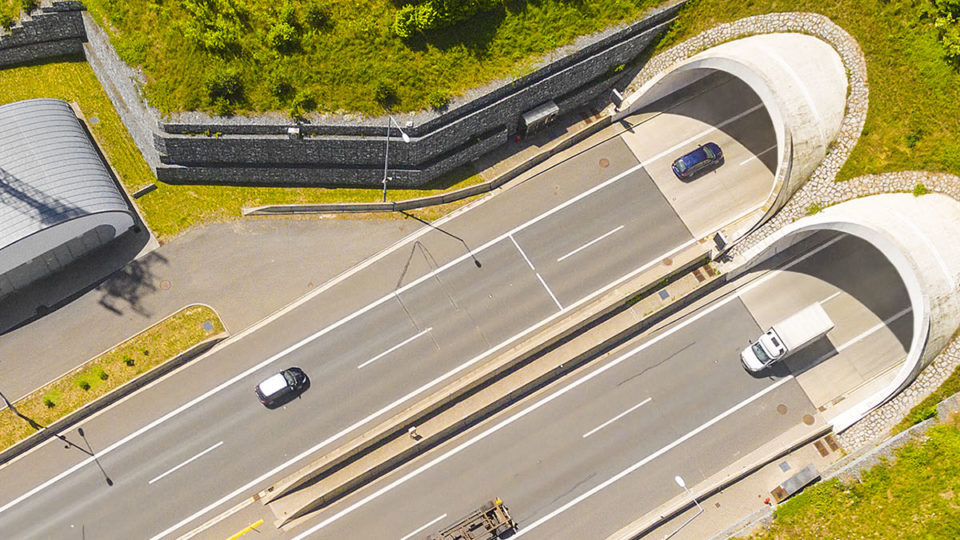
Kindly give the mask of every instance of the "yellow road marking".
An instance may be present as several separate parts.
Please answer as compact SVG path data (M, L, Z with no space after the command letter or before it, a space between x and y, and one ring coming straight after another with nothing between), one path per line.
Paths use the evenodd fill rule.
M263 519L261 519L256 522L245 528L244 529L228 538L227 540L235 540L239 538L247 533L252 531L258 527L263 524Z

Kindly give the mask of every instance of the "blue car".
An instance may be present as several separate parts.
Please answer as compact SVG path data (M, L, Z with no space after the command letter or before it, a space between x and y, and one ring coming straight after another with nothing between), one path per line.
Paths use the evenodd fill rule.
M717 144L710 142L700 146L695 150L675 160L672 165L672 169L676 176L681 180L687 180L706 170L723 165L723 152Z

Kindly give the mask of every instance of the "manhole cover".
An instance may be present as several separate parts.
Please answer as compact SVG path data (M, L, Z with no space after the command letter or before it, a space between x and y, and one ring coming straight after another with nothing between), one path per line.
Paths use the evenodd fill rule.
M609 165L610 164L608 159L604 158L602 158L601 160L600 158L599 164L601 168L607 168Z
M162 280L160 284L160 288L163 290L169 290L171 286L171 283L167 280Z
M812 425L814 422L814 417L811 415L807 414L803 416L803 420L804 424L808 425Z
M781 404L777 406L777 412L782 415L786 414L788 410L787 406L783 404Z
M663 265L668 266L672 265L672 259L668 257L666 258L664 258L662 262Z

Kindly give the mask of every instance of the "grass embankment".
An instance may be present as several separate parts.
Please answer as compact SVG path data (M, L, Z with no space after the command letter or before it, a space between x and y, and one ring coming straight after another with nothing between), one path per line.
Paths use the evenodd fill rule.
M7 408L0 411L0 451L24 439L37 430L24 416L41 426L47 426L118 387L183 352L207 338L224 330L218 315L209 308L204 306L190 306L159 323L17 402L13 405L22 417ZM212 324L212 330L206 331L202 326L207 320Z
M6 27L11 25L19 18L20 6L20 0L0 0L0 26Z
M144 89L149 102L163 111L214 109L212 101L217 95L233 102L237 111L289 110L296 101L306 108L332 112L340 110L381 114L383 101L390 101L395 111L418 110L503 76L525 74L534 58L612 24L632 19L663 0L593 0L585 3L566 0L505 0L502 7L477 15L450 28L434 30L403 40L392 30L395 16L405 0L289 0L265 3L243 0L156 2L117 2L113 0L84 0L87 8L108 32L120 56L130 65L142 66L150 82ZM213 79L228 83L211 92Z
M783 504L776 511L776 518L770 528L753 536L758 539L891 538L922 538L937 539L960 538L960 430L955 416L944 424L932 427L928 432L926 439L911 442L896 452L896 460L891 463L882 463L863 473L861 482L843 483L836 479L816 484Z
M156 180L89 66L81 61L51 63L0 70L0 104L37 97L50 97L77 102L88 120L96 119L91 131L129 192L134 192ZM380 189L266 188L223 186L179 186L160 183L158 189L136 201L148 225L164 241L194 225L239 218L243 207L271 204L294 203L373 202L380 201ZM479 183L482 179L467 166L434 181L418 190L389 190L389 200L399 200L436 194ZM427 209L413 213L425 219L432 219L442 212L437 209Z
M862 136L838 176L840 181L866 174L905 170L924 170L960 174L960 74L946 58L932 19L923 17L930 0L787 0L730 2L726 0L698 0L688 6L657 48L661 50L719 24L750 16L773 12L802 11L823 14L850 33L859 43L866 57L869 88L869 110Z
M917 405L893 428L892 433L898 433L904 431L912 426L936 415L937 411L937 405L944 399L956 393L960 392L960 367L958 367L935 391Z

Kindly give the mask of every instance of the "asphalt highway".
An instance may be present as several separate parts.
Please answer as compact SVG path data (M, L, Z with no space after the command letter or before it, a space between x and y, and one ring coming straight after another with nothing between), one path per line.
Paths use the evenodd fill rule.
M75 430L62 434L76 446L66 448L56 438L0 469L0 529L16 538L154 538L180 535L270 484L348 436L353 435L536 328L549 323L620 280L694 241L690 233L622 139L613 138L589 149L476 208L421 233L359 271L216 350L212 355L167 377L84 422L84 437ZM265 410L252 395L255 384L278 369L298 365L312 378L312 386L301 398L278 410ZM662 135L663 159L671 159L675 143Z
M864 333L861 328L870 311L849 309L896 297L900 305L884 305L879 316L899 321L893 314L909 306L895 270L886 262L857 267L855 260L874 260L874 249L854 238L824 236L809 256L799 249L783 267L746 280L730 294L702 305L653 334L640 336L584 373L519 404L359 492L328 507L308 523L292 531L294 538L424 538L493 498L501 497L521 526L517 538L604 538L675 496L681 490L672 479L677 474L692 486L818 412L787 365L754 375L742 368L738 351L763 331L741 297L763 289L765 302L755 294L752 303L779 307L780 313L766 313L781 319L811 301L822 300L837 326L822 345L796 354L808 365L845 360L837 353L852 344L887 339L887 327ZM825 281L842 272L851 281L866 281L876 286L852 296ZM818 281L801 292L795 285ZM902 360L906 353L901 349L891 360Z

